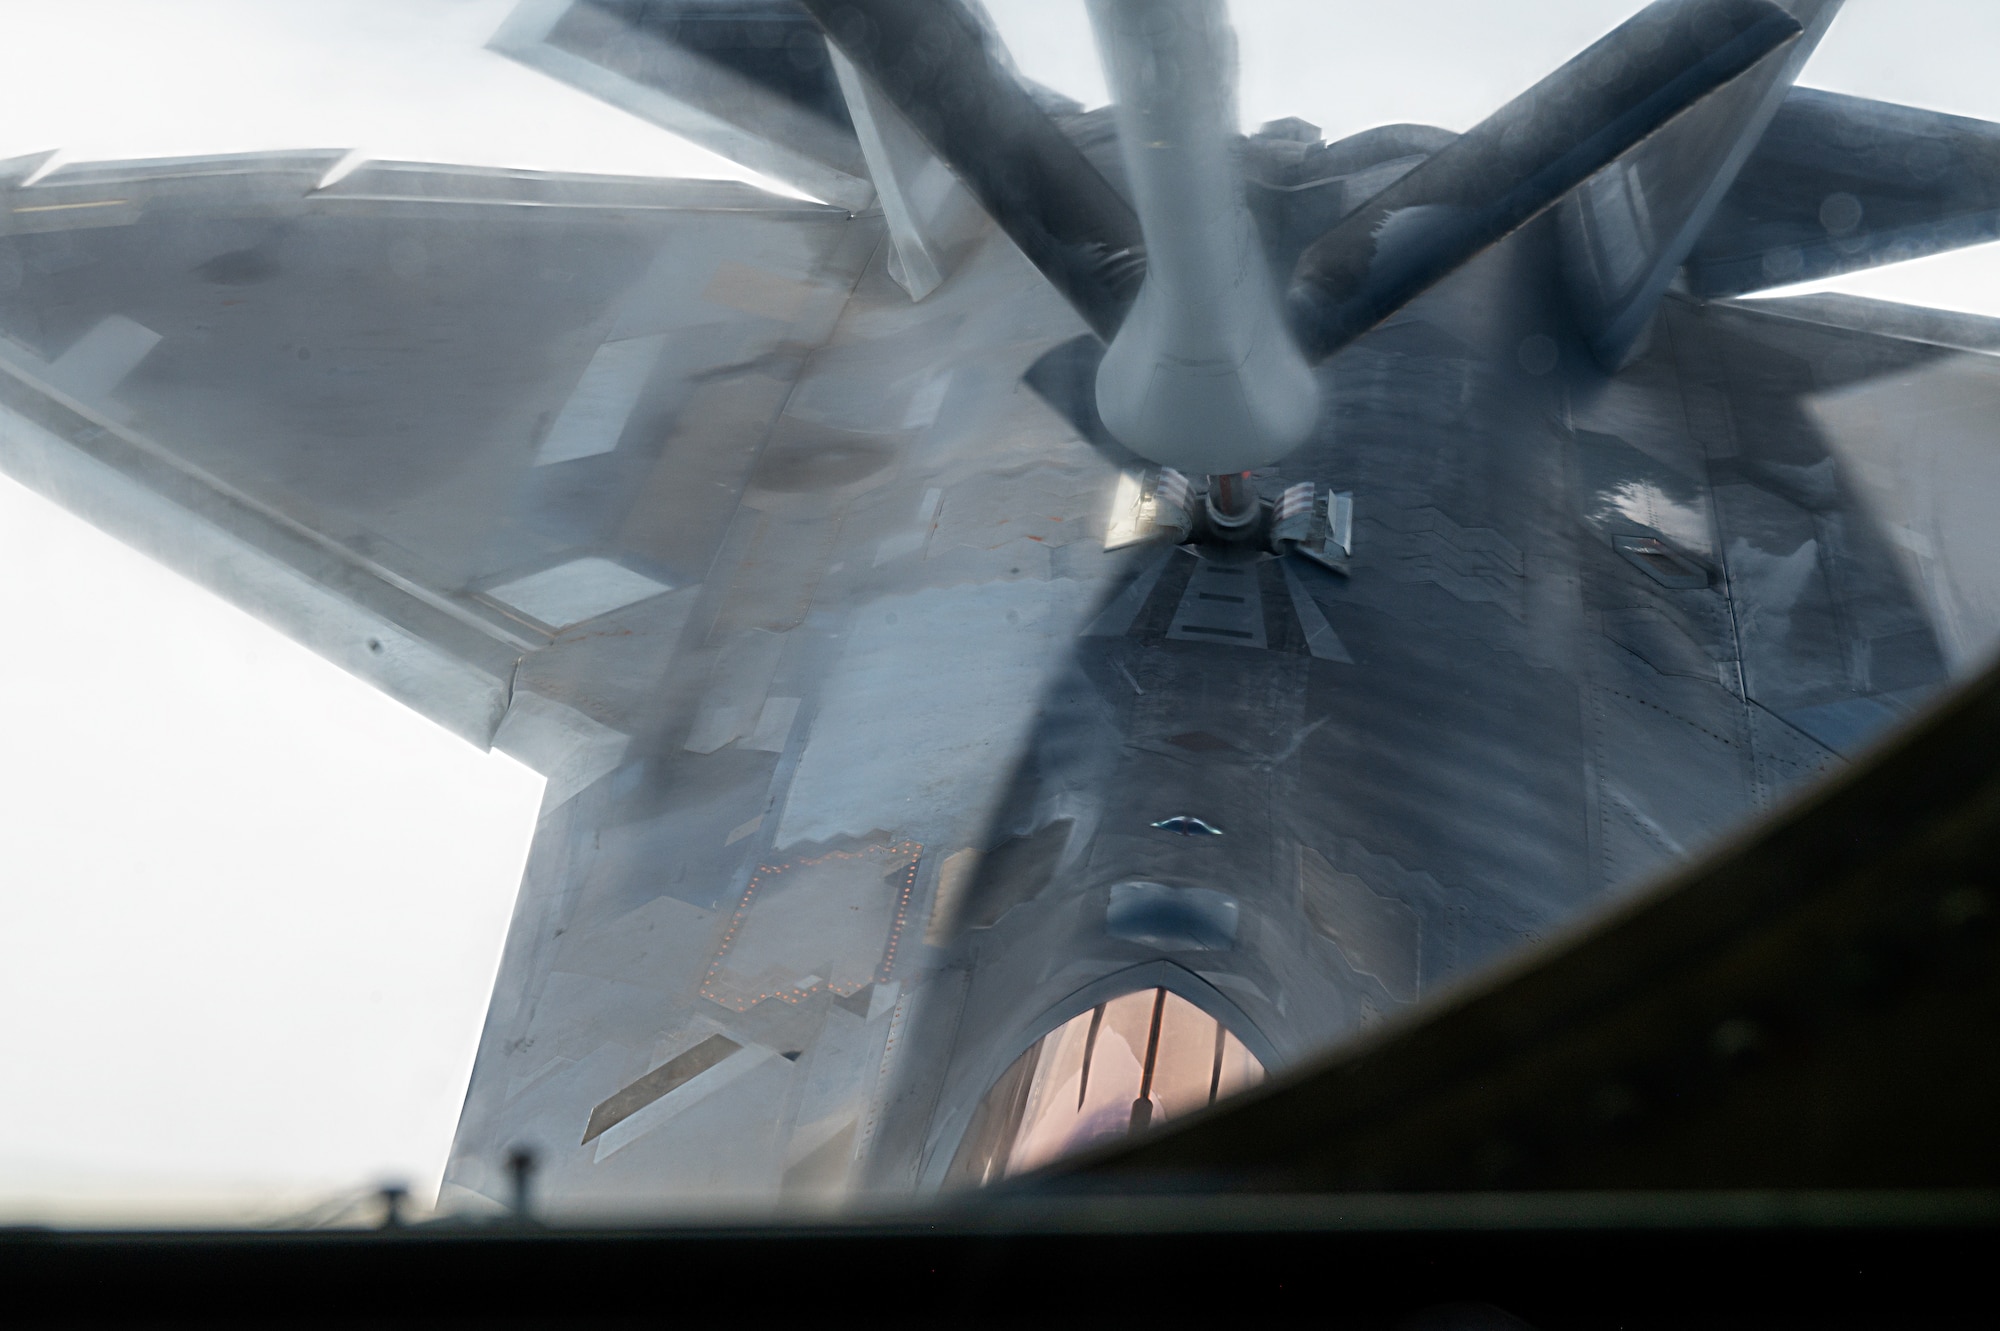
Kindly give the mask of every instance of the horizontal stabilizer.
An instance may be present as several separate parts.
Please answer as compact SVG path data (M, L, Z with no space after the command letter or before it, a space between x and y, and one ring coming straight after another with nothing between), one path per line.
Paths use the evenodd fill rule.
M802 0L836 46L882 91L1023 252L1101 336L1109 340L1130 308L1143 278L1143 243L1138 217L1007 68L978 19L953 0Z
M1723 296L1782 286L2000 239L2000 125L1802 87L1788 96L1686 261L1687 284L1700 296Z
M1290 296L1295 331L1309 356L1325 357L1357 337L1474 257L1555 204L1566 194L1701 101L1801 36L1803 25L1783 8L1766 0L1659 0L1410 172L1322 236L1301 258Z

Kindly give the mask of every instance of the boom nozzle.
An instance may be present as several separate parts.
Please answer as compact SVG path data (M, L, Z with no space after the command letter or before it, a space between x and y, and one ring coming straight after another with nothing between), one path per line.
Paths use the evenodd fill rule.
M1145 240L1147 274L1134 306L1111 341L1095 381L1099 413L1110 432L1135 453L1187 473L1234 474L1275 462L1304 442L1318 420L1318 389L1311 371L1292 338L1248 210L1235 153L1235 44L1221 0L1090 0L1089 10L1114 100L1123 156Z

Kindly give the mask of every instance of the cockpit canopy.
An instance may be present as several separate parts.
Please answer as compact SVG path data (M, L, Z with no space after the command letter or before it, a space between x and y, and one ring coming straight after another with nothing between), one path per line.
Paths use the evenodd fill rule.
M950 1170L950 1184L982 1185L1043 1166L1063 1157L1184 1116L1263 1079L1264 1066L1223 1023L1165 987L1130 992L1071 1018L1044 1035L1010 1065L981 1102Z

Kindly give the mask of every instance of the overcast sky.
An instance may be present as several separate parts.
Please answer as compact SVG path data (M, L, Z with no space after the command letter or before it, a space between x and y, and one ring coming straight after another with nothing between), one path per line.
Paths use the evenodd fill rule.
M0 622L12 627L0 688L12 705L0 785L0 1005L12 1018L0 1075L0 1216L69 1216L231 1197L266 1215L390 1175L436 1189L539 801L540 779L506 758L479 753L240 613L0 477ZM0 157L59 148L66 161L317 146L358 149L370 156L586 171L749 178L730 163L482 49L512 0L0 0L9 66L0 84ZM1237 0L1246 123L1299 114L1335 137L1392 120L1465 128L1638 7L1629 0L1433 0L1422 5L1324 0ZM2000 5L1990 0L1852 0L1803 80L1816 86L2000 120ZM988 0L1024 71L1087 102L1104 99L1080 0ZM2000 314L2000 258L1990 247L1826 284L1891 299Z

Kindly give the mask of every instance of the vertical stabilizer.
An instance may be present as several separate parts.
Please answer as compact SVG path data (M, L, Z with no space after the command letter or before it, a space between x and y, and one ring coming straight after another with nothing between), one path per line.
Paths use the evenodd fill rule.
M1573 193L1558 209L1564 282L1582 332L1601 364L1615 370L1641 348L1659 301L1717 209L1838 10L1841 0L1780 0L1805 30L1798 40L1769 53L1761 64L1644 140Z

